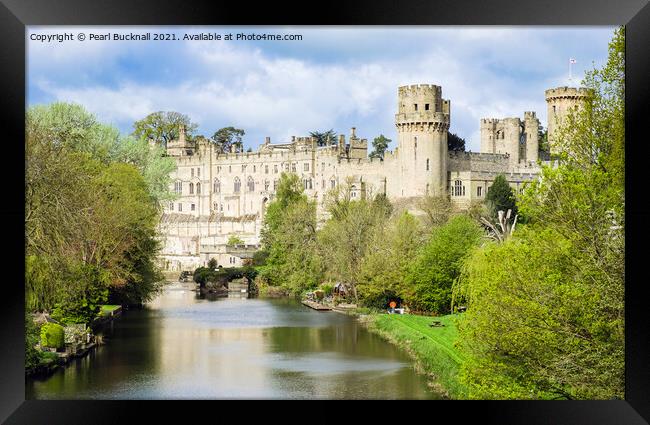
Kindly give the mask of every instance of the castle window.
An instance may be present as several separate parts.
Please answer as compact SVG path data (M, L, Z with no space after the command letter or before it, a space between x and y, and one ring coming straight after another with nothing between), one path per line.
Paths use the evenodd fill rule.
M416 104L414 104L414 110L417 111L418 111L418 105Z
M310 178L308 179L303 179L304 184L304 188L307 189L312 189L312 179Z
M178 211L181 212L182 212L182 203L179 203L178 206Z
M256 170L256 165L254 165L253 167L253 171L255 174Z
M308 172L309 170L309 163L304 163L304 171Z
M556 114L556 105L553 105L553 114Z
M429 191L430 185L428 182L426 185L426 193L427 197L429 195Z
M194 185L195 184L191 183L189 185L189 194L193 194L194 192Z
M218 209L218 204L219 203L215 202L213 204L213 210L217 211Z
M200 177L200 168L197 168L197 177Z
M429 171L430 167L430 161L428 157L426 160L426 170Z
M278 172L278 166L276 165L274 165L274 173L277 174Z
M331 188L334 189L336 185L336 182L333 178L330 183L331 183Z
M191 211L195 211L195 205L193 202L191 205Z
M268 191L270 183L269 184L269 180L265 180L264 185L265 189L263 190Z
M217 178L215 178L213 184L213 193L220 193L220 180Z
M197 194L201 194L201 185L202 184L198 183L196 185L196 192Z
M239 178L237 177L235 177L234 182L234 191L235 193L239 193L241 188L241 182Z
M453 195L456 196L464 196L464 187L461 180L457 180L454 182Z
M425 104L425 111L428 111L429 109L429 104Z
M277 189L278 181L279 180L275 179L273 185L273 190L276 191Z
M193 179L194 175L194 168L191 168L191 176Z
M478 187L477 188L477 196L480 197L482 196L482 187L480 186Z
M217 174L220 173L221 167L222 166L217 166Z
M174 209L174 204L172 201L169 205L169 208L172 212Z
M219 207L219 209L222 213L223 211L223 204L220 204Z
M174 187L174 192L178 194L182 194L182 182L175 182Z
M229 173L233 172L232 171L232 166L229 166Z
M289 167L290 169L289 163L286 163L285 166L285 171L288 172L289 172Z
M268 165L265 165L265 174L268 174L269 173L269 169Z
M294 173L298 172L297 171L296 163L292 163L291 167L291 171Z
M249 176L247 180L247 184L248 190L249 192L253 192L255 189L255 184L253 178Z
M246 168L246 165L242 165L242 172L245 172Z

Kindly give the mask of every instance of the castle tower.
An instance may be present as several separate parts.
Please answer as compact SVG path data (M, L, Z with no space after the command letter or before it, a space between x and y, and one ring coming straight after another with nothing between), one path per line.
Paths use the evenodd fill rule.
M497 126L498 120L493 118L482 118L480 125L480 135L481 137L480 152L485 153L496 153L496 136Z
M524 123L525 145L525 157L526 161L536 163L538 159L539 143L539 128L540 124L535 112L529 111L524 113Z
M398 196L421 196L426 194L433 195L439 195L446 192L447 184L447 136L450 123L450 101L442 99L440 86L425 84L402 86L398 88L398 112L395 117L398 136L398 147L399 163L402 185L402 193Z
M561 125L563 120L567 115L570 109L579 107L585 103L590 94L589 89L568 87L565 86L547 90L545 92L545 98L547 103L548 119L548 139L552 155L557 152L557 148L554 149L556 132Z

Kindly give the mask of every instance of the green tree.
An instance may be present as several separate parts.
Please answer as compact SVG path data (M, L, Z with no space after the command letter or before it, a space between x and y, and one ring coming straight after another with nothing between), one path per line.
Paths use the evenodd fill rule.
M191 138L194 132L198 128L198 124L192 122L188 116L174 111L159 111L149 114L144 118L134 123L134 128L133 135L137 138L153 142L160 145L165 149L170 141L178 139L181 125L185 127L186 137Z
M386 149L387 150L388 146L391 141L392 140L387 138L382 134L381 134L372 141L373 150L369 156L372 158L379 158L383 160Z
M419 200L417 205L420 210L424 212L425 223L428 228L438 227L446 223L453 213L453 207L449 195L446 194L437 196L426 195Z
M464 139L453 133L448 132L448 150L451 151L465 151L466 142L465 139Z
M517 210L515 196L512 189L503 174L499 174L495 178L492 185L489 188L486 198L486 203L488 207L491 221L495 221L499 218L497 214L499 210L507 211L508 209L512 210L513 215L517 213Z
M228 153L234 148L235 152L243 152L243 145L242 138L245 134L245 130L231 127L221 128L214 133L212 137L216 146L223 152Z
M327 145L328 141L332 144L337 144L336 136L337 137L336 131L335 133L332 128L330 130L322 132L314 131L310 132L310 136L317 138L317 146L323 146Z
M432 312L439 314L450 313L453 284L460 274L461 267L468 252L480 242L483 233L479 226L469 217L465 215L459 215L449 220L447 224L433 229L429 240L415 259L406 276L406 289L404 295L405 300L410 308L414 310Z
M372 249L368 250L362 261L358 289L360 299L364 305L380 308L384 308L390 299L403 298L406 288L406 276L410 265L424 242L424 232L417 219L407 212L403 212L400 216L393 219L384 226L379 223L375 226L372 238L370 242Z
M363 259L368 251L372 248L371 243L375 227L386 222L390 213L390 208L378 208L374 199L363 198L359 200L352 199L351 181L341 185L328 193L326 204L330 217L318 234L318 243L321 248L320 255L326 265L326 278L347 283L352 287L352 296L358 301L357 286L362 280L361 271Z
M557 147L560 160L558 167L543 167L539 181L531 182L521 197L521 211L528 219L528 224L502 245L489 245L477 251L467 262L458 290L468 301L468 309L459 336L468 358L461 377L471 390L470 397L603 399L624 398L624 226L624 27L616 30L609 48L608 63L602 68L587 72L584 83L593 93L582 108L572 111L558 130Z
M244 244L244 242L241 238L236 235L231 235L228 240L227 242L227 246L231 246L242 245Z

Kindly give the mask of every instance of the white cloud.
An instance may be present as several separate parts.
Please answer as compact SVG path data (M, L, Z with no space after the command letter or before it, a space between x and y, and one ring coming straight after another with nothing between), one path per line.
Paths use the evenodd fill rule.
M468 139L468 149L479 150L478 124L481 117L523 116L524 111L535 110L545 126L546 111L544 89L563 84L565 54L558 31L509 28L399 28L358 30L339 28L333 30L296 28L276 30L305 34L305 42L281 51L260 44L200 42L176 43L172 51L159 46L136 45L139 50L159 59L162 67L173 69L182 78L162 82L153 74L149 82L126 75L116 84L106 84L101 77L86 78L83 85L68 81L64 82L48 75L48 66L67 66L70 73L101 73L102 66L119 66L131 44L108 44L88 54L78 43L53 51L42 46L30 48L30 85L38 88L47 98L81 103L104 120L129 129L132 122L158 110L175 110L189 115L207 135L221 126L232 125L244 128L255 140L248 139L248 144L257 145L265 134L277 142L312 131L332 128L344 134L350 126L357 126L361 135L370 139L381 133L394 137L394 117L398 85L425 83L441 85L444 97L452 101L452 130ZM574 45L594 38L603 45L585 47L584 56L606 53L607 30L592 31L596 36L576 31ZM575 76L585 69L576 67ZM586 63L594 57L580 59Z

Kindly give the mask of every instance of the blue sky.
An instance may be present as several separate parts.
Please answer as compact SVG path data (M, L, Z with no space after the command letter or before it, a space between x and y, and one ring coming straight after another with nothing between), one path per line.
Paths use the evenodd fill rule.
M357 127L357 134L370 140L381 133L396 141L394 121L397 103L397 86L424 83L441 85L444 98L451 100L451 131L467 139L469 150L479 151L479 119L486 117L500 118L523 115L523 111L534 110L546 127L545 89L565 85L578 85L586 70L602 66L607 57L607 45L613 34L613 27L78 27L32 27L27 30L28 105L61 101L80 103L104 122L115 125L124 133L131 133L133 122L159 110L172 110L186 114L199 125L198 133L209 136L222 127L233 126L245 129L244 147L256 147L269 135L273 143L286 142L292 135L303 136L314 130L324 131L332 128L338 133L349 134L350 127ZM302 34L302 41L88 41L90 33L146 33L185 34L214 33ZM30 39L31 35L64 34L86 34L86 40L44 43ZM572 69L573 81L569 81L569 57L577 60Z

